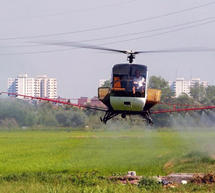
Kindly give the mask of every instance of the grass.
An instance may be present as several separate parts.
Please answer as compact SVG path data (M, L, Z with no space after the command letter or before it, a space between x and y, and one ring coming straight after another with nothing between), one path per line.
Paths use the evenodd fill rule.
M208 173L214 171L215 167L215 139L215 131L187 131L183 132L171 131L149 131L133 130L131 131L112 131L90 132L83 132L75 131L71 132L61 131L18 131L8 132L4 131L0 132L0 192L85 192L147 192L148 190L134 186L125 186L115 183L110 183L105 177L115 174L124 174L130 170L135 170L138 175L150 176L157 175L165 175L172 172L199 172ZM205 192L212 189L208 186L193 186L181 187L175 190L177 192L185 191L190 192ZM173 191L164 189L160 191ZM154 192L158 190L150 190Z

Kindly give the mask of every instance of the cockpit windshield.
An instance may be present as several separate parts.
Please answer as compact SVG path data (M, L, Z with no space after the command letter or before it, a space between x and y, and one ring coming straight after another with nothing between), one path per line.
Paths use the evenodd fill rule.
M128 64L118 64L113 67L113 71L112 90L112 94L115 96L128 96L145 97L146 81L147 71L147 67L143 65L133 64L132 65Z

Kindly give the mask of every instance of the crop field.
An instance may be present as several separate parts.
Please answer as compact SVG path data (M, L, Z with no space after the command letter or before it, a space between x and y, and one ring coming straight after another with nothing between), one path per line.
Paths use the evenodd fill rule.
M47 192L51 193L78 192L168 192L212 192L215 188L213 185L187 185L178 187L175 189L165 189L161 187L151 187L150 190L143 187L141 188L134 185L123 185L116 182L110 182L107 178L107 176L125 174L131 170L137 171L137 175L149 176L164 175L174 172L198 172L209 173L215 171L215 130L211 130L201 129L189 131L168 131L167 129L156 131L129 130L123 131L99 131L95 132L73 131L69 132L65 131L4 131L0 132L0 192Z

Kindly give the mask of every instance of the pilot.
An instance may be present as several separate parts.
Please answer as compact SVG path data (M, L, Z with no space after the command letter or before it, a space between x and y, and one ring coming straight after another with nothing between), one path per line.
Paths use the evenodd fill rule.
M135 92L138 91L141 93L144 91L145 82L145 78L140 75L140 72L141 71L137 70L135 72L135 77L133 79L133 87L132 91L133 89L133 94L137 93Z

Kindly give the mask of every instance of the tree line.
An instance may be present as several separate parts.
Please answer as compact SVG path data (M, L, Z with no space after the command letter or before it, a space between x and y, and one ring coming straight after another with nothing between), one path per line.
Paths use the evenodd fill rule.
M102 113L90 110L79 109L75 107L61 106L54 105L46 102L42 103L37 103L27 102L20 99L12 98L4 99L6 98L0 98L0 128L37 127L62 127L83 128L87 129L104 128L104 125L100 121L99 117L103 115ZM162 93L161 101L164 103L193 105L197 106L204 105L204 106L215 105L215 86L209 86L205 88L201 85L196 84L191 89L190 96L183 94L176 98L171 90L167 81L161 77L151 76L149 82L149 88L161 89ZM154 127L161 127L184 126L194 127L201 126L215 126L215 114L213 111L205 110L206 111L193 112L171 113L160 114L158 115L153 115ZM142 127L146 127L145 122L142 121L142 118L133 118L133 117L122 120L118 115L117 119L111 120L107 127L112 127L111 124L113 124L113 127L119 125L127 128L135 126ZM171 106L157 104L152 110L168 109ZM108 81L104 84L110 85Z
M202 85L197 83L191 87L190 92L190 96L183 92L179 97L175 97L168 83L164 78L160 77L152 76L149 81L149 88L161 89L162 93L161 101L164 103L169 104L189 105L198 107L199 106L215 106L215 86L211 86L205 87ZM175 125L181 126L200 127L205 126L209 127L211 126L215 126L215 113L211 110L205 110L203 111L195 111L176 113L168 113L156 115L153 116L155 125L160 126L167 126L167 127ZM173 108L169 106L161 104L163 105L157 105L152 109L156 110L167 109ZM183 106L180 107L183 108Z
M80 127L84 127L87 117L85 113L80 110L72 108L66 108L62 106L57 106L49 103L45 103L33 104L29 102L13 98L8 99L0 99L0 127L5 128L23 127L23 128L27 127L38 126L49 126L54 127L52 126L73 127L75 128Z

